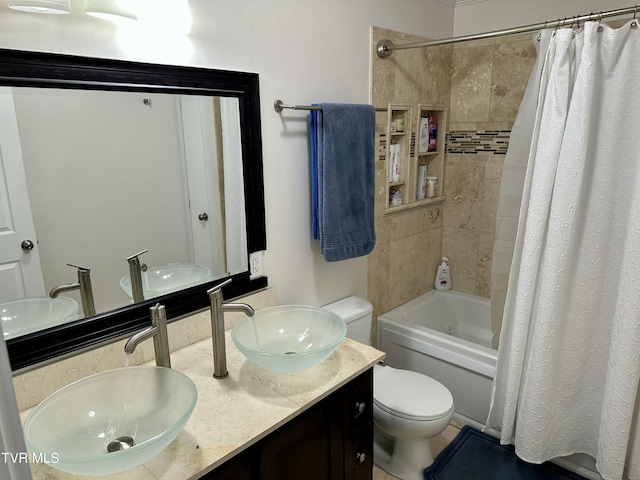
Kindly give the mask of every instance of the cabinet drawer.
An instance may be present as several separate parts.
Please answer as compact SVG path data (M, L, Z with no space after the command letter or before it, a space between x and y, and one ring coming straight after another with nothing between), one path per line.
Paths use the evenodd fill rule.
M345 438L344 449L344 480L371 480L373 465L373 423L372 421L365 425L360 427Z
M371 368L362 374L350 384L348 385L343 397L343 408L344 428L345 432L350 432L373 421L373 369Z

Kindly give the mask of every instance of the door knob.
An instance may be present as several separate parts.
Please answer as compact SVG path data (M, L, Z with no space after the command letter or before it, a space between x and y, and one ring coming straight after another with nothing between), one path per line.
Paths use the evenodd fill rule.
M29 251L33 249L35 245L34 244L32 241L27 239L28 240L23 240L21 243L21 248L25 251Z
M207 221L208 219L208 214L206 213L202 213L198 215L198 219L201 221Z

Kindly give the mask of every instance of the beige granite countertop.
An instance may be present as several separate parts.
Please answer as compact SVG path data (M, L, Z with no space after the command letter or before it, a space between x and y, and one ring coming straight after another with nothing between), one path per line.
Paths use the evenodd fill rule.
M231 340L229 329L226 334L228 377L219 381L213 378L212 344L209 338L171 353L172 367L188 375L195 382L198 392L198 401L192 416L181 433L165 450L144 464L116 475L108 475L109 480L151 480L156 479L177 480L197 478L253 444L333 392L384 358L384 354L376 349L345 338L337 350L324 362L306 371L285 374L267 371L249 362L237 349ZM85 477L63 473L44 464L32 464L33 479L60 480L107 477Z

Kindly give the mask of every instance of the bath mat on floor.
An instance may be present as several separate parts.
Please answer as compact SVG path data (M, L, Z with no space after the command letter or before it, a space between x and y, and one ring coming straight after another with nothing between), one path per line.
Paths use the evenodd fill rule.
M529 464L519 459L514 452L513 446L504 446L500 444L498 439L469 426L464 426L461 431L456 437L438 456L432 465L424 470L424 480L586 480L586 478L564 469L552 463L546 463L539 465Z

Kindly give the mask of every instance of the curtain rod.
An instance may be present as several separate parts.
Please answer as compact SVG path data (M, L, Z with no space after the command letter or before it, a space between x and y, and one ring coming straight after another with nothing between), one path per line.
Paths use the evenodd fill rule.
M577 16L518 27L482 33L437 40L394 45L392 41L387 39L383 39L378 42L376 49L378 57L385 58L391 55L394 50L399 50L434 46L495 37L522 33L533 32L541 29L554 27L555 28L574 24L578 25L582 22L599 20L600 21L604 18L633 14L635 18L640 9L638 5L609 11Z
M274 109L277 113L281 113L283 109L306 110L322 110L322 106L308 105L288 105L284 104L281 100L276 100L274 103ZM376 111L384 112L388 111L388 107L375 107Z

